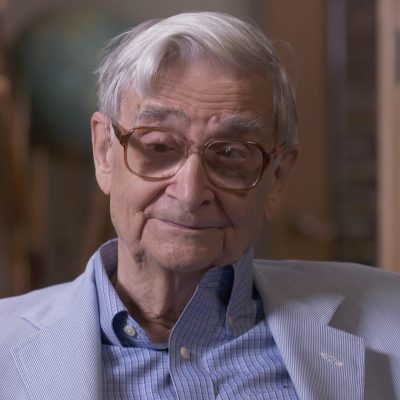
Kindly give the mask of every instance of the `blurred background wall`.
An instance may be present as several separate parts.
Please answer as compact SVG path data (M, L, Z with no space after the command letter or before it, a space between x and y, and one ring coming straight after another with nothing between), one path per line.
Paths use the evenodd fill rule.
M400 20L397 2L372 0L309 0L303 3L284 0L223 0L143 2L128 0L67 1L53 0L2 0L0 7L0 297L72 279L83 270L88 258L100 243L114 235L109 219L107 200L96 187L91 159L89 118L96 107L94 70L99 61L99 52L106 41L117 33L150 18L164 17L179 12L193 10L217 10L252 19L274 40L294 82L299 106L301 155L281 213L264 231L256 247L258 257L356 261L400 271L397 241L400 216L396 206L400 198L397 153L400 144L396 134L398 97L397 84L400 74L400 48L397 30Z

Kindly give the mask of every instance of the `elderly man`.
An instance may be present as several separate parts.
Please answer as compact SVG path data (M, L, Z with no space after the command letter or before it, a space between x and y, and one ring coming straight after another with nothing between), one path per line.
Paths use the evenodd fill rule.
M85 273L73 282L0 301L0 399L78 399L290 399L313 400L400 399L400 277L371 268L335 263L253 261L252 248L264 220L272 219L278 209L290 172L297 158L296 113L292 89L270 41L253 25L220 13L190 13L145 23L113 40L99 69L99 111L92 116L91 126L96 177L101 190L109 196L111 216L118 238L102 245L89 262Z

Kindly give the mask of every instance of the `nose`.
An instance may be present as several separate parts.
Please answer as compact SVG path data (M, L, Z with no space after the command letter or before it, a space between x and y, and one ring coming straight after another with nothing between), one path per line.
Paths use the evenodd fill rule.
M167 185L166 193L180 202L185 211L193 212L205 205L209 204L214 200L215 196L212 185L209 181L203 167L200 154L194 152L190 154L185 163L173 178L172 177L168 186Z

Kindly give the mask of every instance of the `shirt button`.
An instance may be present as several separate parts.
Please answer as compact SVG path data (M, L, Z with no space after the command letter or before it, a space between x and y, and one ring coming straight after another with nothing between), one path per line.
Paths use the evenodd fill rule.
M230 328L234 328L235 320L236 319L232 316L228 316L227 318L227 322Z
M136 336L137 333L135 329L130 325L126 325L123 330L124 330L125 334L127 334L127 335L132 337Z
M190 351L189 349L185 347L181 347L180 350L180 354L183 359L188 360L189 360L190 356Z

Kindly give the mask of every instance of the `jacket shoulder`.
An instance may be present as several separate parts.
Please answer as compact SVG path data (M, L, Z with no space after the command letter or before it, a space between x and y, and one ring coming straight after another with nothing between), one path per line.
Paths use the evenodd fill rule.
M75 280L71 282L56 285L26 293L22 295L0 299L0 318L2 322L0 325L0 345L9 341L16 341L30 335L30 333L35 332L47 324L63 317L70 307L77 300L83 281L82 275Z
M52 303L53 299L58 296L65 291L68 291L68 287L73 283L71 282L50 286L45 288L39 289L16 296L0 299L0 317L3 318L11 317L16 314L20 315L19 314L25 311L30 309L32 307L36 307L41 304Z
M342 262L322 261L292 260L272 260L256 259L254 262L256 268L266 271L271 268L273 269L277 268L287 270L293 270L307 274L319 278L343 282L341 278L356 276L364 281L372 281L376 279L397 285L400 285L400 274L384 270L378 267L374 267L362 264Z
M335 262L302 261L296 260L255 260L254 265L257 272L269 279L269 276L273 276L275 281L289 282L289 280L294 280L293 286L297 281L306 282L319 282L351 298L355 299L359 302L364 302L369 303L375 301L392 306L396 303L400 302L400 274L384 270L380 268L355 263Z

